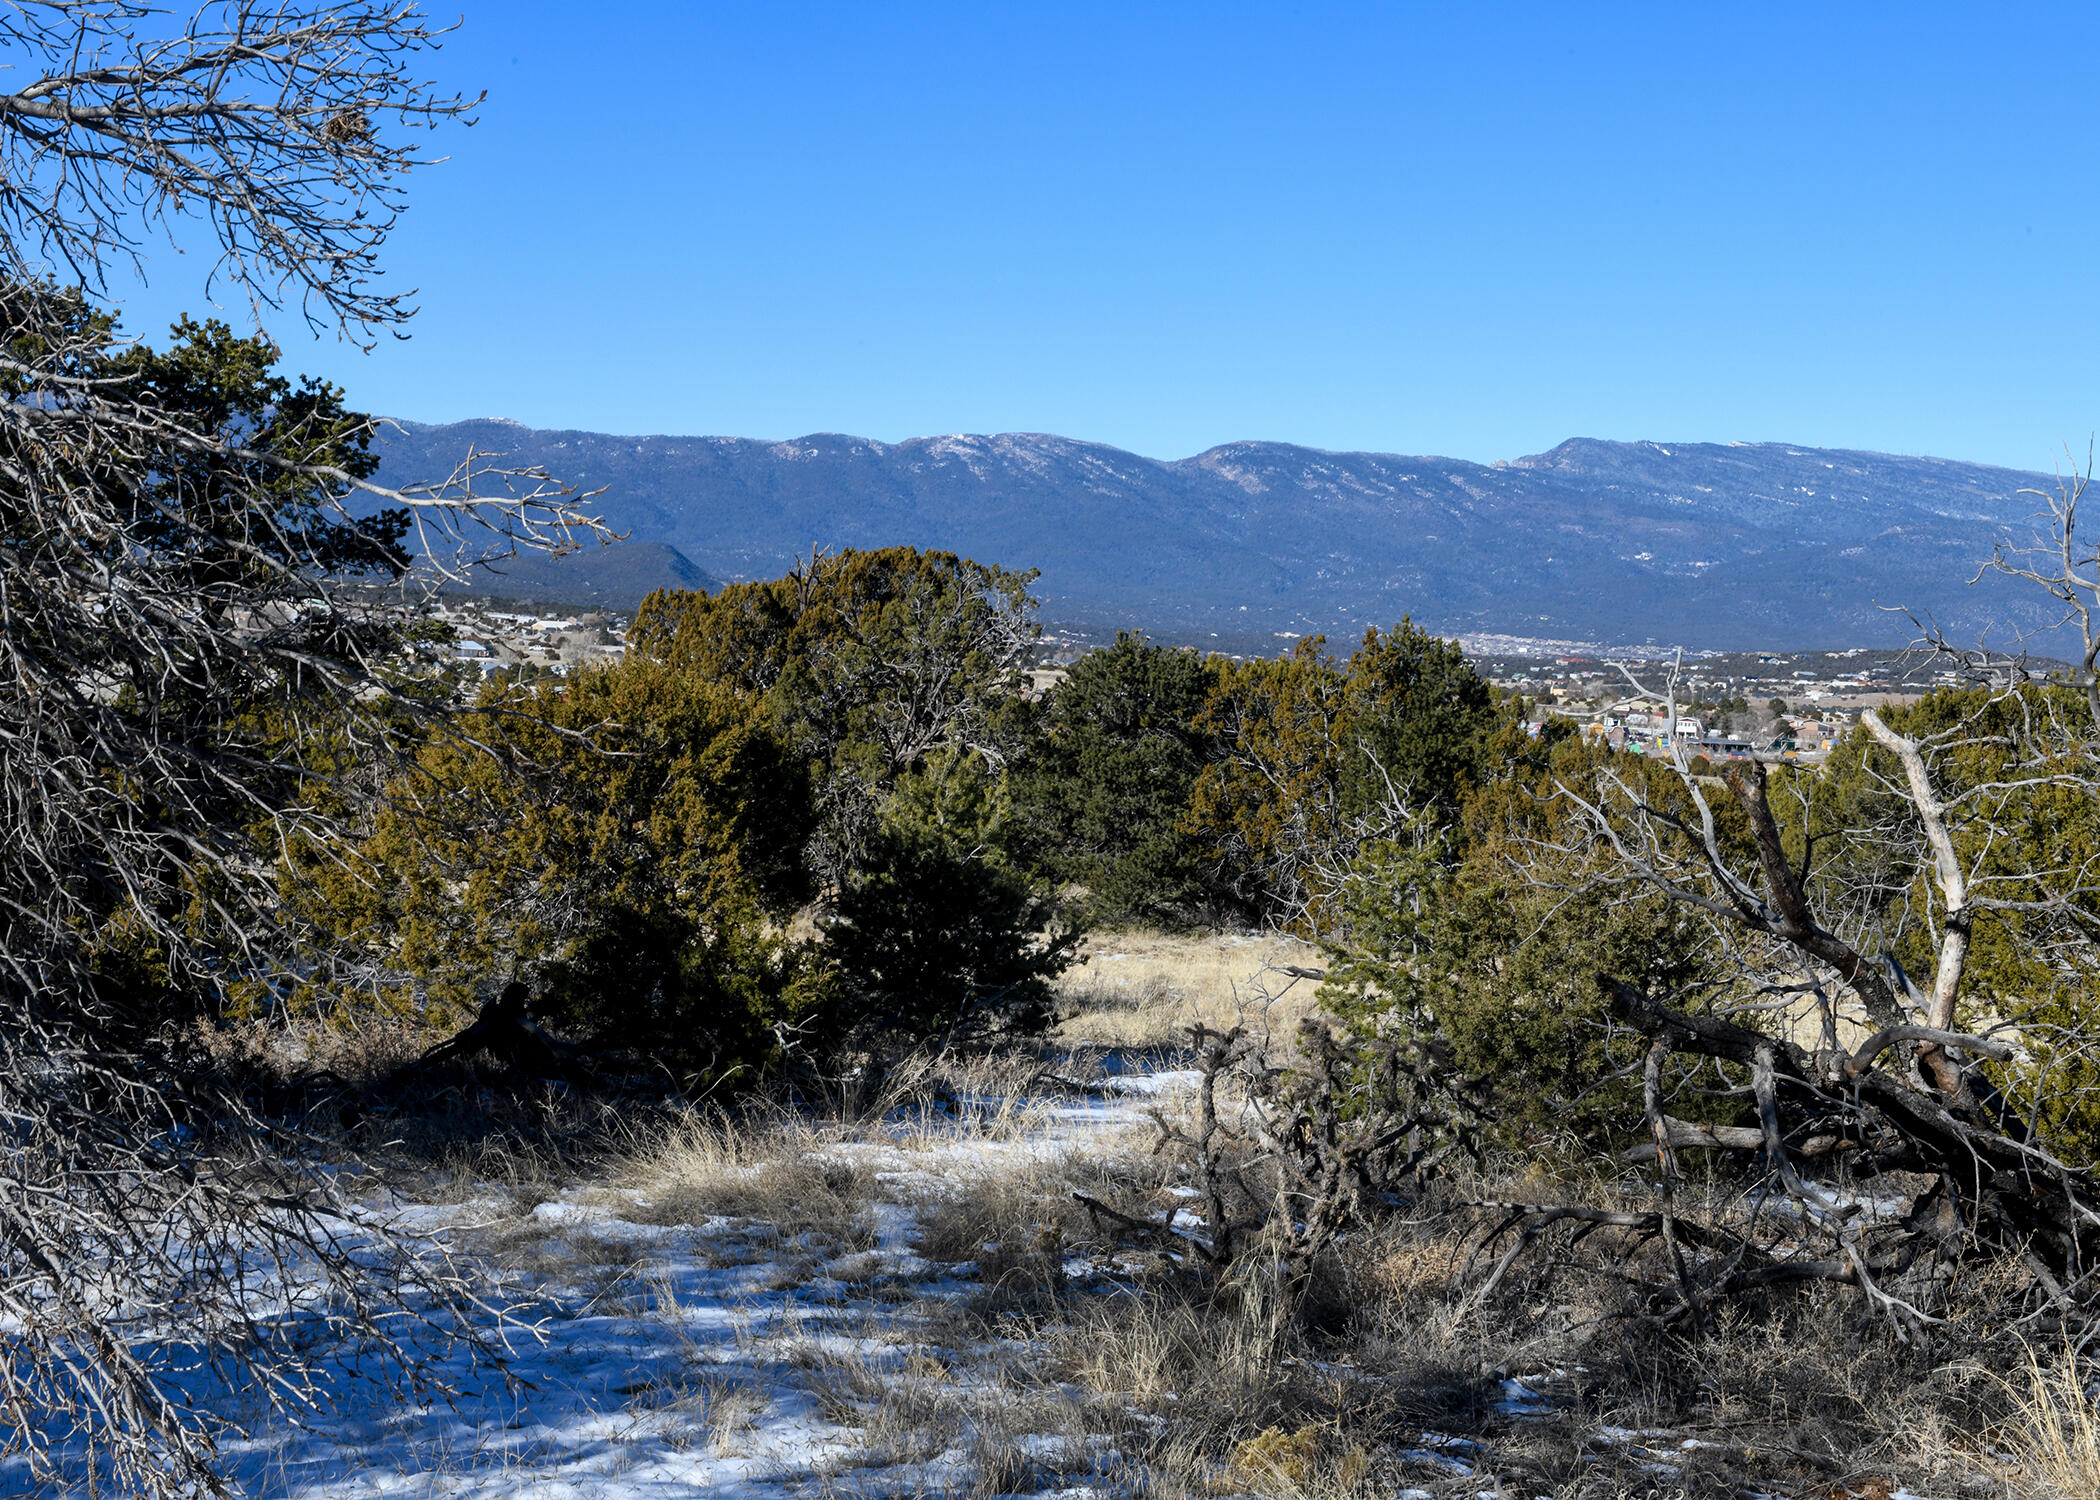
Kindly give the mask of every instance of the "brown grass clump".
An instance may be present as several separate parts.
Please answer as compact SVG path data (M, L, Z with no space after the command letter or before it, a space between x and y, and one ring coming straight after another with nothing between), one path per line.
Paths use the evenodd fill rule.
M443 1032L417 1020L377 1013L346 1022L309 1018L289 1022L254 1018L221 1024L199 1022L188 1039L223 1072L263 1088L290 1089L307 1079L321 1079L336 1087L362 1091L380 1082L442 1038Z
M1340 1439L1329 1427L1307 1426L1291 1430L1272 1426L1235 1446L1226 1468L1227 1478L1260 1496L1278 1496L1282 1500L1354 1494L1366 1491L1373 1472L1372 1456L1362 1445Z
M2026 1351L2025 1366L2009 1384L2015 1411L2006 1435L2016 1455L2019 1477L2035 1494L2061 1496L2068 1500L2093 1500L2100 1495L2100 1414L2075 1354L2068 1348L2047 1360L2031 1348Z
M1073 1208L1069 1186L1055 1166L1021 1168L970 1180L920 1205L916 1250L930 1261L973 1264L981 1290L977 1301L980 1313L995 1314L1047 1310L1063 1294L1066 1235Z
M734 1228L692 1237L717 1264L766 1263L752 1289L805 1283L819 1266L844 1293L806 1323L754 1341L734 1382L705 1355L633 1394L636 1407L722 1452L734 1452L770 1389L804 1387L853 1445L812 1475L820 1492L907 1493L928 1480L878 1471L939 1460L942 1492L985 1496L1078 1484L1160 1500L1364 1500L1411 1490L1596 1500L1761 1493L1830 1499L1894 1494L2100 1497L2100 1419L2076 1359L2036 1354L2009 1370L1982 1312L1950 1307L1931 1348L1903 1344L1852 1289L1832 1284L1724 1305L1699 1330L1660 1331L1644 1320L1641 1282L1663 1251L1613 1230L1540 1242L1483 1292L1505 1240L1483 1247L1498 1202L1640 1206L1653 1186L1607 1161L1579 1170L1549 1149L1452 1172L1421 1188L1390 1217L1294 1261L1282 1253L1273 1221L1230 1266L1205 1266L1163 1227L1177 1209L1208 1212L1187 1153L1154 1152L1158 1134L1145 1122L1084 1134L1050 1115L1100 1086L1083 1059L1016 1046L996 1054L893 1060L852 1073L815 1112L751 1103L741 1114L666 1112L590 1137L574 1104L544 1102L545 1126L459 1137L431 1156L464 1192L506 1196L520 1216L545 1199L582 1200L653 1225L732 1220ZM1177 1046L1181 1019L1240 1020L1264 964L1308 961L1298 944L1124 933L1095 938L1096 963L1067 977L1067 1048ZM492 1234L487 1247L503 1270L575 1289L597 1307L663 1308L675 1300L635 1241L524 1221ZM1679 1201L1687 1215L1739 1196L1726 1179L1694 1178ZM1300 983L1256 1023L1288 1036L1312 989ZM929 1270L898 1258L907 1213ZM1264 1203L1272 1185L1253 1146L1243 1166Z
M635 1195L621 1211L635 1222L667 1225L700 1223L712 1217L763 1221L783 1237L818 1234L845 1248L865 1248L875 1240L865 1221L876 1179L867 1166L828 1149L833 1139L801 1117L783 1112L744 1120L689 1113L641 1140L616 1170L613 1183Z

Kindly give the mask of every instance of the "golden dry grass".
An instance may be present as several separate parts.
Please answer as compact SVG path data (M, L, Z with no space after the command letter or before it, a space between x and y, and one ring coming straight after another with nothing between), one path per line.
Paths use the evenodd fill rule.
M1464 1481L1427 1435L1444 1434L1488 1482L1559 1500L1745 1493L1889 1493L1901 1477L1925 1494L1972 1490L1987 1469L2004 1497L2100 1495L2100 1419L2073 1376L2044 1361L2007 1389L1985 1372L1925 1374L1841 1288L1812 1289L1788 1315L1725 1312L1695 1341L1625 1334L1634 1306L1621 1277L1639 1251L1601 1236L1549 1277L1544 1247L1487 1296L1479 1237L1493 1218L1454 1205L1519 1200L1624 1205L1632 1183L1619 1172L1581 1173L1538 1156L1457 1169L1407 1215L1352 1234L1301 1285L1257 1253L1215 1284L1133 1244L1074 1194L1154 1217L1186 1202L1187 1182L1136 1119L1076 1140L1060 1116L1080 1090L1046 1088L1043 1076L1088 1078L1089 1061L1017 1046L992 1055L896 1060L813 1114L753 1104L741 1112L651 1116L587 1166L618 1215L672 1225L731 1219L707 1254L774 1261L781 1286L808 1280L820 1264L867 1305L857 1339L808 1339L793 1366L827 1417L859 1435L818 1489L857 1487L872 1469L964 1455L960 1496L1104 1483L1163 1500L1250 1493L1268 1500L1353 1500ZM1314 1007L1311 982L1284 986L1275 965L1320 966L1318 950L1280 937L1119 932L1094 937L1089 963L1067 975L1057 1049L1172 1047L1187 1023L1254 1024L1284 1036ZM641 1401L686 1423L693 1444L739 1452L753 1397L698 1359ZM577 1242L572 1265L520 1231L508 1265L544 1253L546 1274L612 1302L647 1282L629 1247ZM967 1291L933 1295L889 1267L901 1210L917 1223L908 1244ZM521 1211L575 1164L530 1154L510 1173ZM1500 1410L1505 1377L1529 1381L1546 1403L1520 1420ZM477 1183L510 1181L481 1162Z
M2084 1382L2076 1360L2068 1350L2049 1361L2029 1349L2023 1381L2016 1376L2012 1388L2017 1417L2009 1439L2018 1456L2021 1477L2034 1493L2062 1497L2066 1500L2096 1500L2100 1495L2100 1413Z
M697 1223L714 1216L764 1221L788 1237L819 1231L840 1242L863 1238L861 1219L872 1184L872 1173L860 1163L826 1152L838 1135L788 1111L774 1111L747 1120L693 1112L645 1135L614 1171L613 1183L635 1195L624 1211L636 1220L666 1224Z
M1321 966L1321 953L1312 945L1275 933L1167 933L1139 929L1092 933L1083 951L1084 962L1068 971L1059 983L1061 1020L1053 1039L1068 1046L1140 1049L1173 1046L1193 1021L1219 1027L1265 1023L1272 1036L1286 1037L1313 1008L1314 983L1262 972L1276 965Z
M1542 1278L1522 1267L1492 1299L1480 1296L1479 1215L1437 1211L1455 1200L1624 1201L1623 1182L1549 1176L1536 1164L1492 1161L1478 1178L1460 1172L1415 1214L1354 1233L1302 1284L1257 1253L1215 1285L1132 1249L1076 1202L1075 1191L1148 1215L1174 1207L1185 1188L1143 1130L1104 1129L1099 1139L1038 1152L1025 1061L1005 1058L892 1069L879 1095L894 1107L814 1117L783 1109L652 1119L595 1170L609 1208L660 1222L741 1219L722 1252L752 1240L790 1286L818 1268L850 1286L875 1221L917 1220L912 1246L951 1279L966 1264L969 1292L929 1295L915 1283L891 1287L908 1306L890 1313L872 1275L859 1312L799 1344L788 1361L828 1419L858 1434L819 1484L851 1488L882 1468L962 1456L958 1496L1089 1483L1175 1500L1241 1492L1272 1500L1362 1500L1411 1488L1508 1481L1517 1493L1569 1500L1740 1493L1841 1494L1852 1479L1952 1494L1990 1467L2006 1500L2043 1494L2094 1495L2096 1418L2073 1380L2048 1364L2009 1393L1980 1372L1966 1384L1998 1393L1995 1406L1918 1369L1835 1287L1776 1324L1725 1317L1695 1342L1621 1333L1623 1253L1595 1243L1596 1270ZM698 1358L637 1401L681 1424L686 1441L726 1454L741 1451L751 1392ZM605 1300L675 1303L631 1257L580 1242L572 1254L594 1265L548 1264L546 1273ZM1518 1422L1497 1413L1506 1374L1545 1392L1546 1407ZM939 1096L944 1109L918 1126L912 1101ZM1478 1480L1453 1471L1447 1453L1479 1466Z

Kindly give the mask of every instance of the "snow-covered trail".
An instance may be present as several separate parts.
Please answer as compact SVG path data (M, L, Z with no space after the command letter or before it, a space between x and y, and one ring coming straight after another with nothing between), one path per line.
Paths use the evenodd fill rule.
M880 1313L896 1319L896 1308L850 1292L837 1257L804 1282L781 1285L782 1264L764 1256L765 1244L728 1224L667 1228L626 1222L614 1210L556 1201L534 1210L549 1257L572 1260L577 1276L543 1285L534 1329L513 1331L508 1371L475 1370L463 1359L445 1374L460 1390L449 1406L409 1408L374 1399L303 1433L259 1439L242 1458L242 1478L253 1493L338 1497L391 1494L640 1496L721 1492L743 1494L808 1477L853 1447L854 1434L824 1419L810 1390L787 1375L799 1345L840 1338ZM900 1280L931 1269L903 1246L852 1255L860 1279L879 1255L894 1263ZM930 1297L949 1291L938 1274L922 1274L913 1290ZM706 1428L725 1423L725 1408L741 1414L737 1427L711 1442Z
M1217 1343L1176 1354L1178 1303L1144 1291L1151 1268L1127 1242L1049 1222L1078 1189L1166 1216L1197 1193L1171 1158L1155 1155L1151 1108L1177 1109L1197 1075L1170 1071L1094 1072L1113 1057L1092 1060L1093 1091L940 1092L943 1103L848 1127L789 1116L749 1121L727 1134L704 1121L594 1178L525 1191L493 1181L467 1186L465 1199L368 1205L404 1229L441 1239L490 1273L494 1298L517 1306L513 1323L482 1329L510 1350L501 1368L433 1348L448 1402L416 1401L373 1380L338 1379L328 1409L300 1428L273 1427L223 1388L196 1387L192 1397L252 1430L226 1447L228 1478L257 1500L528 1497L892 1500L928 1495L1061 1497L1070 1500L1167 1493L1305 1495L1316 1474L1333 1500L1469 1500L1542 1493L1496 1479L1539 1470L1524 1454L1560 1444L1585 1476L1663 1492L1695 1471L1737 1473L1728 1425L1652 1426L1616 1412L1563 1432L1582 1407L1580 1365L1498 1363L1433 1410L1392 1393L1450 1386L1451 1355L1367 1346L1260 1365L1259 1389L1314 1371L1327 1406L1277 1405L1295 1428L1220 1423L1217 1381L1252 1326L1221 1319ZM1433 1289L1422 1303L1421 1337L1478 1353L1444 1322ZM13 1461L0 1461L0 1495L43 1495ZM1365 1400L1380 1404L1366 1426L1340 1426ZM1761 1481L1734 1494L1810 1494ZM1266 1453L1287 1468L1257 1472Z
M906 1464L870 1465L866 1436L811 1372L842 1362L879 1379L951 1351L937 1347L928 1312L974 1288L972 1264L929 1262L917 1252L921 1212L941 1195L977 1178L1107 1147L1143 1121L1143 1108L1191 1081L1191 1074L1142 1074L1111 1081L1102 1099L1033 1103L991 1135L973 1124L970 1102L952 1127L914 1120L823 1143L817 1152L872 1174L876 1188L860 1214L860 1232L843 1245L821 1235L783 1236L768 1222L713 1216L696 1223L652 1223L660 1211L636 1190L577 1185L519 1215L497 1197L398 1211L404 1224L458 1237L497 1236L511 1259L533 1269L510 1290L533 1293L525 1325L506 1331L507 1369L480 1367L461 1353L438 1366L456 1394L448 1405L411 1405L375 1387L342 1386L340 1407L303 1430L259 1431L229 1451L233 1475L250 1495L336 1500L383 1495L636 1499L654 1496L889 1493L953 1487L969 1467L961 1448ZM1040 1472L1082 1488L1102 1455L1064 1452L1045 1434Z

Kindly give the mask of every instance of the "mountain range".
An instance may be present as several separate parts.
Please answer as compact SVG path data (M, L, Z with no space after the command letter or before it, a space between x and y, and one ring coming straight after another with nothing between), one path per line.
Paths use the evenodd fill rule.
M651 587L777 575L812 548L916 543L1039 573L1045 620L1088 631L1128 625L1183 639L1354 631L1407 614L1441 631L1706 648L1901 644L1915 632L1898 608L1928 613L1960 635L2043 620L2042 602L1995 578L1969 583L2001 528L2023 533L2051 476L1947 460L1766 443L1655 443L1573 439L1545 453L1490 465L1439 457L1329 452L1273 442L1237 442L1168 462L1098 444L1039 434L931 437L893 443L825 433L782 442L730 437L620 436L482 420L443 425L393 423L384 442L382 482L447 473L471 445L603 494L592 504L631 540L554 563L537 558L495 590L574 603L631 604Z

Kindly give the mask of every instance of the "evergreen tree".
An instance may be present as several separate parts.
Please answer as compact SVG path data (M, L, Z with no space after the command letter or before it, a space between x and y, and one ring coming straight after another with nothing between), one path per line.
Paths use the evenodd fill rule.
M1197 729L1213 674L1195 653L1158 646L1139 634L1120 632L1112 646L1081 657L1045 698L1036 719L1036 739L1012 776L1017 838L1036 865L1053 879L1085 886L1091 911L1101 920L1184 923L1198 915L1204 904L1200 861L1182 824L1196 780L1210 752L1209 736Z
M1439 640L1404 619L1388 633L1371 629L1346 665L1335 662L1320 636L1300 641L1288 657L1217 666L1198 729L1214 737L1215 748L1194 787L1184 827L1207 860L1207 877L1252 916L1309 935L1320 933L1338 916L1331 899L1343 872L1362 849L1423 819L1448 825L1489 762L1493 733L1504 720L1489 685L1475 673L1456 644Z
M825 923L826 949L838 968L847 997L831 1028L861 1040L935 1038L945 1045L995 1032L1037 1030L1050 1018L1051 982L1072 961L1082 932L1004 853L1006 809L1003 785L980 755L951 750L901 781L862 860L849 872Z
M800 856L814 819L807 767L754 699L641 657L564 680L490 685L462 735L433 740L410 773L392 786L372 834L354 848L302 845L294 851L304 888L318 892L315 916L343 947L364 951L386 997L436 1019L467 1013L494 985L526 982L539 1018L589 1046L643 1053L699 1084L777 1061L777 1033L831 1002L822 958L779 939L776 929L811 893Z
M1026 589L1034 577L936 551L896 547L818 555L781 580L726 585L714 593L666 590L642 602L631 633L632 648L700 678L760 696L789 742L811 761L821 812L810 857L826 883L839 884L876 832L883 801L898 776L922 768L933 753L966 748L1001 766L1016 747L1023 722L1025 671L1040 633Z

